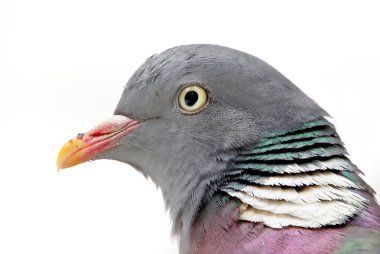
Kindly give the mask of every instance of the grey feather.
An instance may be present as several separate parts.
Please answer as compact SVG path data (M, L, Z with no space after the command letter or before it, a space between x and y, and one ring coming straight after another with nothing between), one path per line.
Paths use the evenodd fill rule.
M341 155L345 152L335 130L328 128L318 128L327 124L322 118L329 115L283 75L264 61L240 51L216 45L188 45L172 48L151 57L134 73L126 85L115 112L143 122L138 129L121 139L119 146L102 154L98 159L112 159L128 163L153 180L162 190L166 203L174 222L174 233L181 235L181 252L186 253L191 226L200 208L207 202L223 183L231 171L237 172L231 163L242 149L255 146L273 150L274 145L291 140L310 138L310 145L323 142L314 138L325 137L323 143L337 145L332 148L326 148L313 151L311 155ZM185 84L196 82L203 84L209 92L210 101L208 106L199 113L191 115L181 114L176 103L177 94ZM305 133L290 133L299 129L310 130ZM252 158L266 159L263 154ZM283 149L293 145L287 144L277 149ZM306 159L311 153L304 153ZM257 163L251 167L260 167Z

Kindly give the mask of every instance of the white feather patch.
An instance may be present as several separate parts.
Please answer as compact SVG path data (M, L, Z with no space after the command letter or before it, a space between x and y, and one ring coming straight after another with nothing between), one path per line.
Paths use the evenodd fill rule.
M337 170L341 171L346 170L353 171L355 167L354 166L353 164L346 160L341 158L333 158L326 161L315 161L307 163L300 164L296 163L290 164L289 165L279 166L273 169L274 172L281 173L295 173L310 172L320 170Z
M247 186L239 190L233 189L227 189L225 190L230 196L238 198L242 202L241 206L240 219L245 221L260 222L268 226L275 228L279 228L287 226L297 226L311 228L316 228L328 225L338 225L344 223L350 218L364 210L369 201L347 188L361 188L349 180L342 176L329 172L319 172L314 174L306 174L302 173L289 175L263 177L255 180L256 185ZM306 186L300 189L296 188L300 186Z
M331 172L317 172L311 174L305 173L293 174L289 175L271 176L263 176L259 178L251 180L253 183L270 186L286 186L295 187L315 185L321 185L325 186L327 185L331 185L339 187L345 187L350 188L363 189L345 177Z
M257 198L257 197L248 195L243 192L229 192L230 195L238 198L249 206L258 210L270 212L279 215L288 215L322 225L333 225L341 223L347 220L347 218L352 217L364 208L362 204L358 203L354 205L348 204L341 201L325 201L314 203L298 204L287 201L269 200Z
M269 212L256 209L250 207L241 212L239 219L241 220L254 222L266 224L264 225L274 228L280 228L288 226L297 226L307 228L318 228L324 226L314 221L309 221L301 219L288 215L282 215L276 214Z
M299 204L310 203L314 203L324 201L340 200L353 205L365 202L365 199L349 190L344 188L337 188L330 186L311 186L305 187L300 190L296 190L295 188L284 187L264 186L259 186L253 185L244 187L241 191L249 195L258 197L262 199L277 200L281 200L288 201Z

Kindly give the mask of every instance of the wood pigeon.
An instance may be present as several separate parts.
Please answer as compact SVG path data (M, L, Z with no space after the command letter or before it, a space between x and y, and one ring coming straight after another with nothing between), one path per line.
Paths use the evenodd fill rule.
M57 161L58 169L67 168L89 160L110 159L126 163L150 178L160 187L173 222L173 231L180 238L180 254L246 254L261 253L284 254L307 253L380 253L380 208L374 197L374 191L361 177L362 172L347 158L347 152L327 112L269 64L249 54L223 46L199 44L174 47L149 58L137 69L128 82L112 117L89 131L81 134L67 142L60 151Z

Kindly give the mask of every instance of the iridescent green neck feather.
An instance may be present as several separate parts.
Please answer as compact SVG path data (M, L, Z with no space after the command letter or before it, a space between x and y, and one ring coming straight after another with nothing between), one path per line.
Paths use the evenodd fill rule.
M261 222L270 227L277 228L288 226L296 226L308 228L317 228L325 226L343 224L365 209L367 200L354 192L355 189L371 192L373 191L359 176L360 172L347 156L347 152L333 125L325 119L320 119L308 122L295 131L287 133L278 133L265 137L261 142L250 148L240 150L238 155L232 164L228 184L222 189L231 196L238 198L242 202L240 216L241 220L256 222Z

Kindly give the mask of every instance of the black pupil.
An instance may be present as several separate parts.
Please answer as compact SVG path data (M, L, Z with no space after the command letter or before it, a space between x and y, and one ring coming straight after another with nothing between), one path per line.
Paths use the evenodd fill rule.
M187 92L184 99L187 106L191 106L190 107L194 105L198 100L198 96L197 92L193 91L188 91L190 92Z

